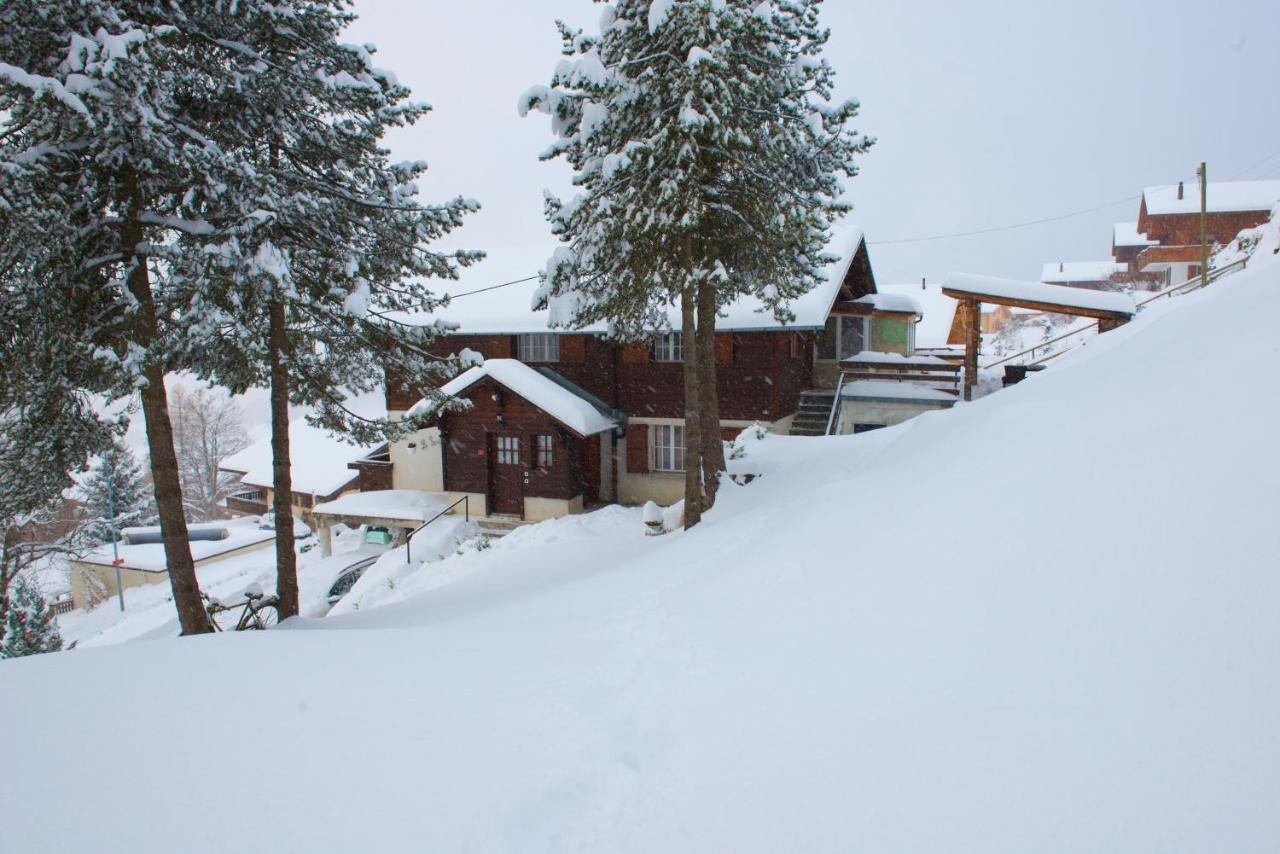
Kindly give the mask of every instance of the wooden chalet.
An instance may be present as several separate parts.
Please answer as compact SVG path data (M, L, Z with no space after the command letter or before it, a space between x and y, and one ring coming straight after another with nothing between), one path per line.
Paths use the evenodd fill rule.
M1143 194L1134 231L1146 245L1139 244L1136 238L1122 250L1127 257L1136 248L1134 272L1157 276L1162 286L1187 281L1200 274L1201 252L1201 196L1198 184L1179 184L1147 188ZM1211 182L1207 189L1207 229L1210 246L1228 244L1243 230L1256 227L1268 221L1272 210L1280 201L1280 181Z
M675 503L683 496L684 446L683 342L679 332L662 332L645 342L616 343L602 326L571 330L549 328L547 312L531 310L537 282L517 282L545 264L554 247L497 251L466 272L462 286L439 316L413 316L412 322L446 321L457 328L436 341L437 355L462 354L480 363L441 388L469 402L469 408L442 411L429 428L390 446L391 487L468 497L472 514L536 520L575 512L598 501ZM878 294L862 234L844 235L826 282L790 304L794 319L782 324L757 301L744 299L722 310L715 342L722 435L727 438L758 422L779 433L814 434L828 432L837 389L848 360L867 352L912 355L919 303L903 295ZM385 406L393 419L416 407L427 389L423 378L389 377ZM900 421L941 403L932 399L926 404L908 401L877 410L878 423L855 416L844 432ZM507 280L518 283L500 288L487 287Z

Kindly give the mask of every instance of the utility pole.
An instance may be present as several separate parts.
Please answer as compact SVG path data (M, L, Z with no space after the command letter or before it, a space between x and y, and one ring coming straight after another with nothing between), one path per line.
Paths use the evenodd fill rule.
M121 613L125 610L121 573L121 567L122 561L119 557L118 550L118 541L119 537L116 526L115 477L115 471L114 466L109 473L107 481L108 497L108 508L110 516L109 523L113 548L113 566L115 570L115 575L119 605Z
M1208 286L1208 260L1209 256L1208 249L1207 218L1207 163L1202 162L1197 171L1200 180L1201 198L1200 223L1201 241L1201 264L1200 268L1201 278L1201 288Z

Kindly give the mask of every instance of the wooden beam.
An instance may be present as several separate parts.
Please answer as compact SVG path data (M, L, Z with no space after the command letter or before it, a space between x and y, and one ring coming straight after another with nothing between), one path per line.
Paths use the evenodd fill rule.
M993 295L961 290L956 290L943 287L942 293L961 301L972 300L977 302L1008 306L1044 312L1103 319L1113 319L1125 322L1132 318L1132 313L1077 307L1054 303L1048 303L1016 299Z
M972 297L959 297L960 303L958 310L964 312L965 336L964 384L963 395L964 401L971 401L973 397L973 390L977 383L978 361L981 342L980 328L981 324L981 303Z

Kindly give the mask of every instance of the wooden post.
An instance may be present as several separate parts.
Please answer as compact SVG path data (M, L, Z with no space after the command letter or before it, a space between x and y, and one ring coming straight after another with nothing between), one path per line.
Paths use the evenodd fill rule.
M1208 286L1208 256L1207 215L1207 164L1203 161L1197 170L1200 178L1201 194L1200 228L1201 234L1201 288Z
M961 302L960 309L964 313L965 341L964 389L964 400L970 402L973 398L973 390L977 383L978 360L981 342L980 329L981 318L980 303L972 299L965 299Z

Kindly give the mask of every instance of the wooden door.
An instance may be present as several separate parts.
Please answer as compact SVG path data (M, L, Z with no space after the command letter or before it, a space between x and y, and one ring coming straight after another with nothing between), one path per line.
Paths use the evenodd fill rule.
M524 451L520 437L516 434L490 433L489 438L488 460L489 466L489 482L488 513L523 516L523 479L525 468Z

